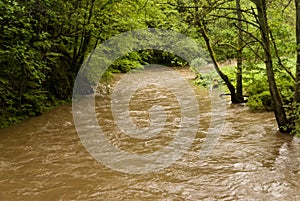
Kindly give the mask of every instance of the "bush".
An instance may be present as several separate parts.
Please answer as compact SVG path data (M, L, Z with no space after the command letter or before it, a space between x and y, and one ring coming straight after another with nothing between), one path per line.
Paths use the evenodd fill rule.
M262 93L256 94L251 95L248 100L247 105L248 107L249 105L250 110L255 111L272 111L272 102L271 97L269 91L263 91Z
M289 118L290 125L287 127L293 132L290 134L294 134L300 137L300 104L292 103L286 106L287 116L288 120Z

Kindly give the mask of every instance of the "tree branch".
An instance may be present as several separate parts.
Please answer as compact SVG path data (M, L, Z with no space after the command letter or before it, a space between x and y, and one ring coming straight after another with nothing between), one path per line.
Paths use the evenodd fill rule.
M279 66L285 71L287 72L285 73L288 73L294 81L296 80L295 77L289 69L284 66L278 52L278 49L274 38L271 29L270 31L270 35L272 43L274 47L276 58L277 56Z
M212 14L211 16L213 16L217 18L225 18L226 19L238 21L239 19L235 17L224 16L216 15ZM254 23L247 20L241 19L240 21L244 22L253 26L257 28L260 28L260 26Z
M251 33L245 30L240 28L236 25L234 23L234 26L245 33L251 37L257 42L261 44L263 47L263 45L260 39L259 39Z
M239 48L229 43L218 43L215 45L224 46L228 46L236 50L240 49Z

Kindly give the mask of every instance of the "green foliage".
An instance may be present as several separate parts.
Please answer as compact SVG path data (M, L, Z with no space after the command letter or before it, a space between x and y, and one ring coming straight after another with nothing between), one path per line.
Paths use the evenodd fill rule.
M244 72L243 79L245 94L247 94L249 97L247 104L251 110L256 111L272 111L272 103L267 80L266 72L264 68L264 64L262 63L252 64L254 63L246 63L244 66ZM277 69L275 77L279 91L282 97L283 103L287 105L292 102L293 92L293 81L291 77L287 75L285 71L279 69L279 68L275 63L274 68ZM294 61L289 61L292 62Z
M267 78L263 63L256 63L244 63L244 73L243 78L244 94L248 96L247 106L253 111L273 111L272 102L268 86ZM276 73L276 79L278 86L280 92L283 98L284 104L288 105L291 104L292 99L293 95L293 82L291 77L287 75L284 71L280 70ZM198 75L198 78L193 81L194 84L201 86L209 86L207 82L213 80L218 83L221 83L222 81L219 77L216 72L212 72L204 75ZM236 66L230 65L221 68L223 72L227 75L234 84L236 80ZM292 66L294 61L290 60L288 65ZM228 89L225 93L229 93ZM197 61L194 62L197 63Z
M205 60L203 59L197 59L193 61L192 60L192 65L191 69L196 75L197 76L196 79L194 79L192 83L197 86L201 86L206 88L213 87L213 85L217 85L220 87L225 85L224 81L223 81L217 73L216 71L206 72L205 74L201 74L201 70L200 72L197 70L199 66L207 65ZM235 71L234 73L234 68L231 66L225 66L227 67L222 67L222 71L228 75L229 79L233 81L234 79ZM224 90L225 93L229 93L229 91L226 87Z
M48 98L42 92L42 84L45 80L46 77L45 72L48 70L43 59L43 56L40 52L45 48L47 48L47 42L44 41L44 36L35 33L36 25L35 21L29 17L30 13L26 8L27 5L21 5L15 1L10 1L0 4L2 22L0 25L0 40L4 47L0 51L0 60L1 70L0 72L1 82L0 99L2 112L0 118L4 125L17 122L21 119L21 116L29 116L39 114L43 109L43 107L39 101L43 101ZM7 6L7 9L2 8ZM26 3L30 4L31 2Z
M45 0L41 1L1 0L0 5L0 97L0 128L20 121L24 118L37 115L66 100L70 100L72 94L73 86L78 70L89 62L84 63L92 51L101 43L115 35L127 31L144 28L159 28L177 31L193 37L200 45L205 46L199 32L199 22L195 19L201 19L207 30L218 61L223 61L236 58L236 53L238 42L238 35L235 6L235 1L201 1L195 6L196 1L182 0L178 1L172 0L153 1L143 0L122 0L118 1L84 0ZM279 1L273 1L268 4L269 25L272 32L273 43L271 55L273 59L273 66L278 88L292 124L291 125L296 132L299 127L299 106L292 104L294 89L294 81L286 71L295 72L295 60L291 58L295 51L295 17L292 5L286 6ZM249 95L248 106L253 110L271 110L272 106L263 59L263 49L260 43L260 31L252 11L253 4L242 0L243 20L242 26L245 32L243 39L243 72L244 94ZM164 51L165 47L172 45L179 48L184 53L188 49L193 51L193 47L179 40L177 44L160 44L158 50L145 50L136 52L125 45L121 45L114 50L108 51L125 51L124 55L112 64L104 58L97 58L92 61L100 65L111 64L106 72L99 72L95 70L95 75L89 75L83 90L92 93L91 85L96 85L98 74L103 74L102 81L107 87L113 73L126 73L133 69L141 68L147 64L162 64L172 66L183 66L188 64L180 56ZM193 60L191 65L198 78L194 80L195 84L208 87L209 82L221 83L219 76L214 72L204 75L199 74L197 67L207 65L206 59ZM229 66L220 68L234 84L236 80L236 67ZM133 41L122 41L122 43L129 44Z
M63 0L26 1L16 0L2 0L0 4L0 41L1 45L0 54L0 126L4 127L10 124L19 122L21 119L40 114L63 100L70 100L72 93L74 80L78 71L91 51L100 43L119 33L140 28L154 27L176 29L182 25L177 10L170 4L163 2L159 3L145 0L133 1L127 1L73 0L69 1ZM128 53L116 61L105 75L114 72L127 72L141 66L157 56L148 51ZM91 91L90 85L95 83L90 82L85 85L87 91ZM173 55L171 61L178 59Z
M254 111L272 111L272 102L271 98L270 93L269 91L263 91L263 92L250 96L248 101L247 104L253 112Z
M131 52L114 62L114 64L110 67L112 68L114 72L119 72L124 73L128 72L133 69L138 69L143 68L142 64L144 63L142 56L137 52Z
M290 134L294 134L300 137L300 104L295 103L291 103L288 105L286 105L287 116L290 122L290 125L286 126L293 132Z

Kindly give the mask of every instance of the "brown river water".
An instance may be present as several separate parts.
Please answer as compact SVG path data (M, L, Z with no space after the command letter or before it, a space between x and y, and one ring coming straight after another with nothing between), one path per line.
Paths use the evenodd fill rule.
M194 88L199 105L200 115L199 128L193 143L183 156L168 167L159 171L145 174L129 174L113 170L96 161L83 146L75 129L72 113L72 105L67 105L59 107L38 117L31 118L18 125L5 129L0 129L0 200L6 201L11 200L106 200L110 201L119 200L191 200L300 200L300 139L278 133L273 113L251 113L246 106L227 104L226 122L217 144L206 158L199 157L199 152L206 136L210 121L210 102L206 89ZM112 144L126 150L130 150L135 153L154 152L167 145L172 138L166 133L161 136L147 141L132 139L119 131L114 123L110 105L110 97L104 95L96 97L96 112L98 121ZM178 118L178 104L173 94L164 89L149 85L146 89L136 92L132 99L131 115L137 125L141 127L147 126L149 118L142 108L155 103L154 99L166 105L174 105L170 110L168 122ZM164 130L171 131L177 130L176 126L168 125Z

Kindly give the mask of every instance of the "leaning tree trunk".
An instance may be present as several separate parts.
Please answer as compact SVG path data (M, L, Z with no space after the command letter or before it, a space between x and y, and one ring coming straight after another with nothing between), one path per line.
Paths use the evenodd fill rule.
M213 49L211 45L209 37L206 31L205 25L204 25L202 20L200 19L199 14L198 0L194 0L195 6L195 20L196 24L200 29L201 34L204 39L209 52L211 58L214 65L214 67L218 74L225 83L229 91L230 91L231 101L233 104L240 103L241 103L240 99L238 99L235 87L234 86L231 82L227 75L223 73L220 69L219 65L218 65L216 57Z
M238 25L238 35L237 54L237 63L236 82L236 95L239 102L244 102L243 92L242 77L242 65L243 63L242 58L243 46L242 48L243 43L243 39L242 24L242 17L240 0L236 0L236 5L238 21L237 27Z
M295 91L294 100L296 103L300 103L300 0L295 0L296 10L296 36L297 54L296 71L296 76Z
M286 115L282 102L280 95L278 91L275 79L273 68L273 67L270 44L271 43L270 38L270 32L268 23L266 10L267 10L266 4L266 0L257 0L253 1L256 5L258 13L258 21L260 26L260 30L262 39L262 45L264 49L264 53L266 69L267 73L268 80L270 93L271 95L273 107L277 123L280 131L283 132L288 132L288 130L286 129L288 125L288 121Z
M213 49L210 43L210 40L206 32L205 28L203 24L202 23L200 29L203 39L204 37L205 42L209 52L211 58L214 65L215 69L216 70L218 74L225 83L230 92L231 98L231 102L234 103L240 103L236 95L235 88L231 82L230 81L227 75L226 75L221 71L216 59L216 57Z

